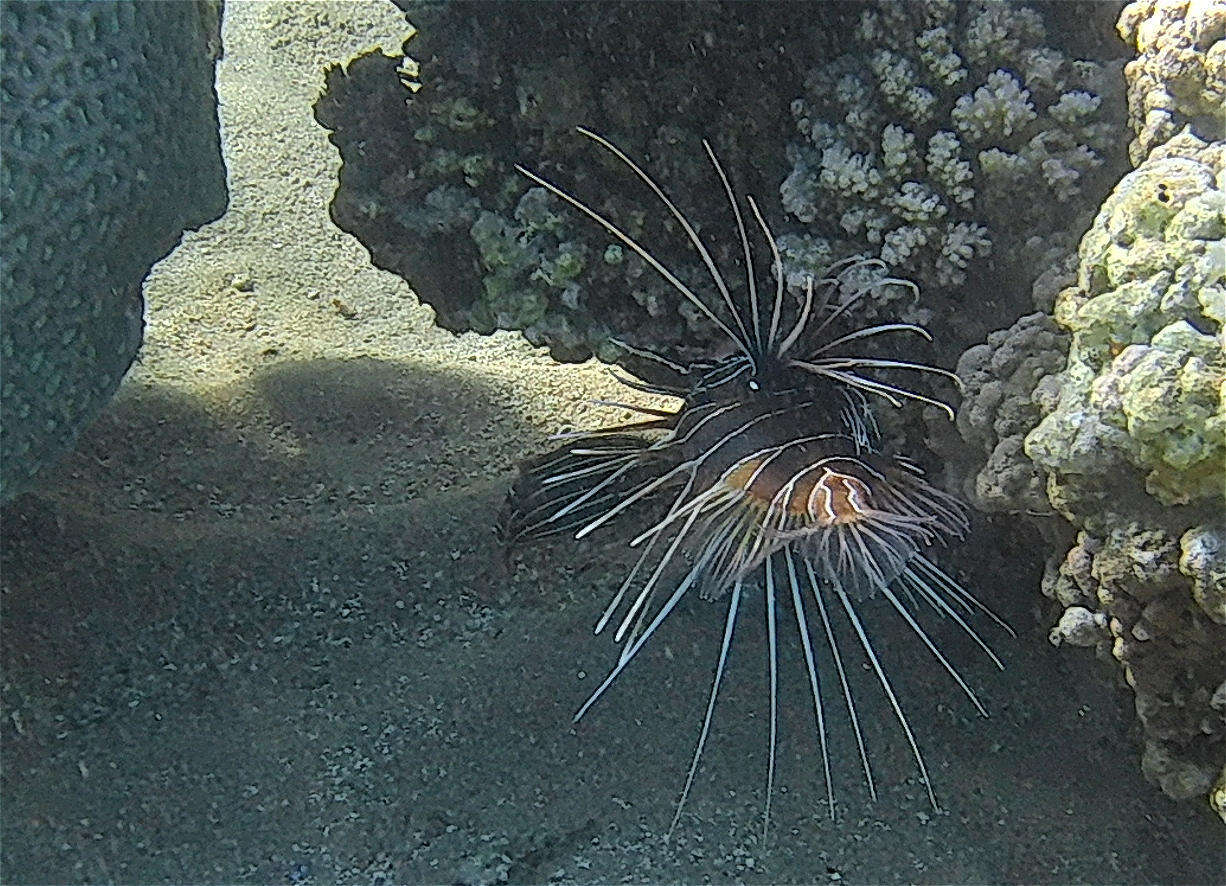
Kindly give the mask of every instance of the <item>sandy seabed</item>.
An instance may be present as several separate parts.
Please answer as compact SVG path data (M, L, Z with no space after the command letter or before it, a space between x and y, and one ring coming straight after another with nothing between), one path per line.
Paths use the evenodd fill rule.
M1140 779L1122 696L1104 688L1091 665L1051 651L1033 609L1040 556L987 525L955 566L1020 628L996 644L1010 665L1003 674L950 641L993 717L980 721L936 666L905 668L898 677L945 809L934 814L884 700L866 697L862 714L876 765L878 802L869 802L847 726L832 730L838 817L828 816L799 644L783 644L779 763L769 837L761 836L766 760L765 640L759 603L749 602L702 769L676 836L663 840L696 738L722 626L722 608L694 600L580 726L570 717L616 654L611 642L590 632L625 557L598 546L551 546L508 569L490 527L517 462L557 429L626 417L591 400L626 395L599 365L560 366L513 334L454 336L437 328L403 280L371 267L366 251L328 219L340 159L311 114L327 67L377 45L395 55L410 29L390 2L228 2L218 83L232 206L223 218L186 238L147 280L147 345L115 401L56 474L5 510L2 871L5 882L519 883L688 882L1206 882L1223 879L1221 830L1204 810L1172 804Z

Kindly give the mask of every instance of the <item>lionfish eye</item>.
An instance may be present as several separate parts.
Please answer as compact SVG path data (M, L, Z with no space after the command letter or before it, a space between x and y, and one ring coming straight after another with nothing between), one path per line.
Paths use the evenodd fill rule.
M747 383L748 388L752 391L759 391L761 387L760 383L758 382L756 378L750 378Z

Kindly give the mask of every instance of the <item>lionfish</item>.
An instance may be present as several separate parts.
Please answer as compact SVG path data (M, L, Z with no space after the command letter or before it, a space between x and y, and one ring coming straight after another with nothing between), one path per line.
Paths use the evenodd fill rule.
M1003 663L967 620L978 611L1009 631L1008 626L924 553L936 543L965 536L969 520L960 501L929 483L913 460L884 451L870 397L900 408L907 400L935 406L953 419L949 404L877 377L878 370L900 370L958 380L953 373L927 364L849 354L847 347L875 336L906 333L932 341L924 327L904 322L882 323L835 335L832 328L862 297L883 285L915 285L886 275L879 260L852 259L833 265L821 280L808 279L802 296L785 297L785 275L777 242L752 196L744 199L771 252L775 294L759 293L745 216L727 176L708 141L702 144L733 212L746 272L744 297L738 302L694 226L650 175L613 143L588 129L578 129L632 171L676 220L709 273L714 290L706 300L622 229L563 189L520 165L518 172L591 219L658 273L729 341L731 355L685 362L616 340L618 347L661 368L661 384L617 377L631 389L681 399L676 411L621 404L639 417L619 426L559 434L561 447L524 465L499 522L506 543L567 532L579 540L632 512L642 521L630 531L629 545L642 550L594 628L598 635L617 619L615 639L622 647L616 664L573 717L577 722L617 679L688 592L728 600L722 641L698 741L668 834L675 830L698 771L745 591L764 592L769 661L770 735L764 826L769 827L777 735L777 613L780 596L790 599L807 671L831 818L835 815L824 682L837 682L850 721L869 794L876 801L876 790L841 642L857 644L898 721L934 810L940 810L919 744L856 605L881 596L985 717L986 708L919 621L918 610L927 607L965 632L998 668ZM835 673L822 672L815 647L824 642ZM868 283L848 283L872 265Z

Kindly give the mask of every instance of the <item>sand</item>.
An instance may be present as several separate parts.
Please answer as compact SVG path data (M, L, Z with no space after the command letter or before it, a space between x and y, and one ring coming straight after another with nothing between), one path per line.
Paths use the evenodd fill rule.
M1005 673L950 640L993 717L982 721L916 644L898 678L944 807L935 814L885 702L867 694L863 713L879 794L870 802L846 725L832 729L838 817L829 818L798 643L783 643L779 760L770 830L762 837L766 758L765 640L760 601L749 600L705 762L674 839L664 840L695 741L722 627L722 606L688 600L624 680L576 727L570 717L612 662L615 646L590 632L626 557L600 544L558 544L506 564L491 527L519 459L539 450L557 429L625 419L627 412L590 401L631 396L598 365L559 365L512 333L455 336L439 329L403 280L371 267L366 251L327 216L340 159L311 114L327 66L376 46L394 55L411 29L391 3L228 2L218 83L232 206L221 220L187 236L147 279L147 344L113 404L42 487L5 508L2 871L5 882L521 883L686 882L1202 882L1221 877L1221 832L1205 810L1172 804L1140 779L1123 696L1104 685L1095 667L1051 650L1035 608L1040 550L985 522L953 565L1008 616L1020 635L991 637L1009 663Z

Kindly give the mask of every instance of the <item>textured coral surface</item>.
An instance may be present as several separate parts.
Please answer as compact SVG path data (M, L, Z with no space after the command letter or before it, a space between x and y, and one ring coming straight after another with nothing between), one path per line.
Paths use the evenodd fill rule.
M1226 474L1226 360L1222 330L1224 298L1223 143L1207 144L1186 133L1168 142L1118 185L1082 242L1076 282L1057 296L1054 321L1041 313L1023 318L965 354L958 368L969 390L957 422L964 440L989 456L973 465L967 494L987 509L1041 514L1051 506L1079 531L1075 545L1049 565L1043 591L1063 608L1052 642L1093 647L1116 663L1134 695L1144 738L1143 771L1173 797L1205 796L1222 769L1226 750L1226 571L1223 552L1222 498Z
M1136 49L1136 58L1127 64L1129 118L1136 135L1128 150L1134 164L1140 164L1152 150L1189 125L1200 138L1209 141L1226 139L1226 121L1222 109L1226 101L1226 5L1219 0L1138 0L1127 5L1117 25L1121 37Z
M1226 445L1220 390L1226 365L1220 333L1224 298L1222 249L1226 228L1222 213L1222 145L1207 146L1188 136L1174 140L1124 180L1104 205L1094 226L1082 241L1078 286L1066 290L1056 302L1056 319L1074 335L1059 402L1027 440L1027 454L1052 474L1080 478L1112 476L1124 465L1142 473L1146 490L1167 506L1220 497Z
M1068 338L1047 314L1039 312L1023 316L1012 327L991 333L986 342L968 349L958 362L957 373L967 389L957 416L957 430L976 455L961 493L983 511L1048 511L1045 474L1023 454L1023 439L1040 418L1042 392L1051 385L1052 376L1064 366Z
M0 81L5 123L0 132L0 211L6 224L0 252L0 357L3 361L0 497L10 497L26 486L36 471L71 446L80 430L109 399L142 343L141 282L154 262L165 255L187 227L195 227L218 216L227 202L213 85L214 58L220 50L218 3L118 3L7 3L0 7L0 46L5 61Z
M787 134L789 91L761 85L800 82L803 60L831 50L833 27L844 14L836 4L788 4L764 14L755 4L554 3L545 17L537 4L441 4L408 8L419 33L404 48L411 57L399 64L374 54L333 72L317 112L345 160L333 213L338 223L368 246L376 263L407 278L450 330L516 329L564 359L624 357L608 340L617 334L644 345L701 347L715 340L714 328L641 260L595 225L514 171L521 163L573 192L634 236L692 286L711 289L710 278L667 209L625 166L574 130L582 124L607 136L644 165L702 230L722 266L739 278L740 247L726 199L701 143L707 137L738 190L770 198L785 173L782 146ZM778 221L768 199L765 214ZM754 248L767 252L759 235Z
M1051 642L1093 648L1116 667L1133 694L1143 742L1142 770L1173 798L1204 797L1226 819L1226 547L1222 500L1226 492L1226 240L1222 93L1226 3L1141 0L1125 7L1117 28L1139 53L1126 67L1135 170L1119 182L1081 242L1075 277L1054 299L1053 316L1027 316L967 352L958 366L969 391L957 424L965 441L988 458L973 457L959 469L974 500L990 509L1041 515L1052 508L1063 521L1039 520L1039 528L1055 548L1042 589L1060 607Z
M1114 657L1133 691L1145 741L1142 769L1172 797L1205 796L1226 762L1226 558L1223 547L1222 500L1226 467L1226 354L1222 329L1225 286L1223 198L1225 143L1207 145L1186 132L1167 143L1118 185L1082 242L1078 284L1060 295L1055 317L1072 332L1072 346L1054 407L1025 439L1025 453L1046 472L1049 501L1081 532L1076 545L1048 574L1043 590L1068 609L1052 640L1095 646Z
M370 56L333 75L318 112L346 160L333 216L370 248L376 262L406 277L452 329L517 328L564 360L596 355L651 371L608 343L614 335L660 349L702 348L718 340L709 323L628 250L610 245L608 234L512 172L519 161L575 193L645 243L688 284L711 293L711 280L665 207L623 167L572 131L580 123L606 134L646 167L694 220L737 292L743 290L739 241L721 186L701 147L708 138L738 190L756 196L782 250L787 281L797 292L831 262L852 254L882 257L888 271L928 287L918 300L910 287L881 287L858 314L924 321L949 315L971 298L982 307L941 337L954 354L990 328L981 317L1029 303L1031 281L1048 256L1066 254L1124 164L1120 46L1103 41L1094 27L1062 28L1059 23L1095 5L1033 8L1020 4L936 3L711 4L561 3L546 20L529 4L438 4L409 10L421 32L408 46L398 82L393 61ZM767 251L749 220L761 277L767 277ZM1079 46L1060 49L1052 31L1078 35Z
M1032 264L1054 246L1072 246L1068 232L1085 226L1096 202L1121 169L1119 139L1122 87L1117 64L1087 60L1057 46L1041 13L1025 4L932 3L865 4L843 54L812 68L792 110L801 139L787 148L792 170L781 188L784 207L807 228L788 243L795 270L820 271L821 263L850 252L868 252L925 288L946 289L964 284L970 274L981 287L994 264L1002 277L1030 278Z

